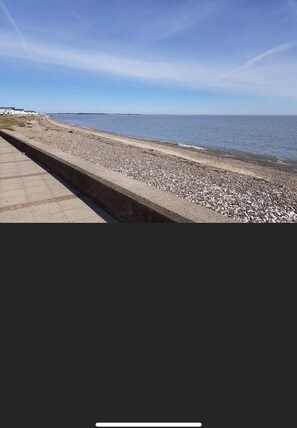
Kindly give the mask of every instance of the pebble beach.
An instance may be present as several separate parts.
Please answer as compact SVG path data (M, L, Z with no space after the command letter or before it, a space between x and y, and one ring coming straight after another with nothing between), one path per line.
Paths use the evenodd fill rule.
M31 120L26 127L16 128L17 132L25 137L71 154L94 164L98 164L152 186L171 193L192 202L212 209L239 222L250 223L297 223L297 171L283 165L273 164L266 161L214 151L194 149L157 141L126 137L65 124L44 117Z

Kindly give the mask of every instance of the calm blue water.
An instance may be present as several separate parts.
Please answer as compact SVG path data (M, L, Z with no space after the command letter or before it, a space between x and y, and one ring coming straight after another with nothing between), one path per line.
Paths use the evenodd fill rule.
M262 156L288 163L297 167L297 116L186 116L164 115L90 115L68 114L54 114L53 118L67 123L125 135L163 140L176 143L200 147L225 150L229 152L240 152Z

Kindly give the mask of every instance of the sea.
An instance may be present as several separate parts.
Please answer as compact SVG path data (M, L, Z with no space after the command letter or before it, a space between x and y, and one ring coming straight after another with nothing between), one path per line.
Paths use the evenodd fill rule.
M55 119L67 123L97 130L106 131L122 135L169 142L183 146L189 146L199 149L214 149L237 155L245 155L297 168L297 116L225 116L203 115L164 115L120 114L79 114L62 113L49 115Z

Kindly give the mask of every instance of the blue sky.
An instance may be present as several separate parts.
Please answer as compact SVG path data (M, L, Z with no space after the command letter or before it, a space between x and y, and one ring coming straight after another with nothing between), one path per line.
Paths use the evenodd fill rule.
M197 114L297 114L297 0L0 0L0 105L8 105L45 112L95 112Z

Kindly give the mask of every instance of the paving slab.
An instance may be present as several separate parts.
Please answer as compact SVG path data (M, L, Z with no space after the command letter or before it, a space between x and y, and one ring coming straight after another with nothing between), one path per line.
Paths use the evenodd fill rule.
M84 195L76 188L46 168L40 165L21 152L0 136L0 223L113 223L118 222L98 205Z

